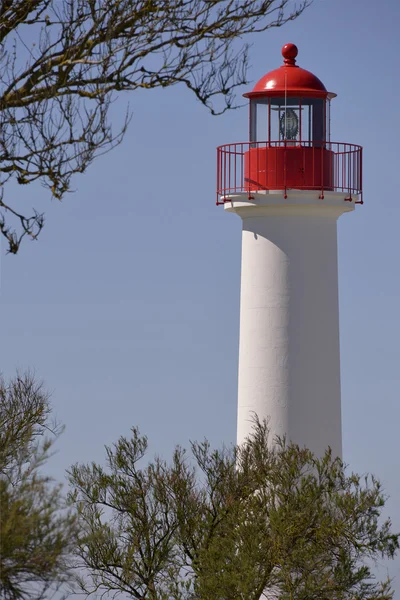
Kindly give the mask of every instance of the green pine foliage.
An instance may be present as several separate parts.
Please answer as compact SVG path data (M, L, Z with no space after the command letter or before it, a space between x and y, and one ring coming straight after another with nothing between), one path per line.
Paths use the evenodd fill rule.
M66 510L60 487L55 485L51 479L42 473L42 468L49 457L53 442L62 429L55 424L51 425L48 397L41 384L29 373L17 377L8 382L0 378L0 600L34 600L44 598L45 594L68 579L68 555L74 544L75 534L75 518Z
M328 450L323 458L317 458L309 451L277 438L272 445L266 424L255 421L253 434L242 448L212 450L207 442L192 444L190 453L178 447L170 464L160 459L146 462L147 440L134 428L130 439L121 437L114 446L106 448L106 465L86 464L72 466L69 476L72 488L70 498L78 510L81 533L77 553L78 563L83 574L79 582L82 592L102 594L110 598L121 592L123 597L144 600L259 600L263 593L281 600L388 600L393 597L390 580L380 581L373 576L373 562L380 558L393 558L399 546L399 536L392 532L390 521L380 519L385 500L380 483L373 477L364 478L348 473L341 460L334 458Z

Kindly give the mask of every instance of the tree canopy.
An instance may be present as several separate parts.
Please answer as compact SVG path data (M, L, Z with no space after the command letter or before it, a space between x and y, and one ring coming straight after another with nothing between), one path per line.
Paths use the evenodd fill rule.
M242 43L242 35L279 26L298 17L312 0L301 0L294 6L290 0L62 0L2 0L0 7L0 230L7 240L9 252L16 253L24 236L36 239L44 225L44 213L36 209L29 215L23 207L14 205L6 193L5 184L11 180L23 186L38 181L51 191L53 198L61 199L70 189L71 175L84 172L97 155L111 149L122 140L130 117L118 132L113 131L109 117L109 109L115 93L140 89L162 88L181 83L193 91L197 99L215 114L233 107L235 87L246 82L248 47Z
M370 564L378 558L394 556L399 544L399 536L392 532L390 520L380 519L385 500L380 483L373 477L362 478L347 472L345 466L328 451L323 458L316 458L310 451L278 439L271 445L266 424L256 422L253 434L242 447L213 451L207 442L192 444L191 454L177 447L170 464L159 458L141 465L147 449L147 440L134 428L130 438L121 437L113 447L106 447L106 465L102 466L96 463L76 465L70 470L71 500L78 508L81 536L78 544L77 565L83 574L80 582L81 590L86 593L119 595L139 600L256 600L269 596L282 600L388 600L393 597L390 581L375 580Z
M42 385L31 374L23 374L7 382L0 377L0 600L40 600L48 592L69 579L68 556L75 542L75 520L70 511L66 510L60 487L54 484L51 479L43 474L41 469L49 456L54 439L61 432L61 428L51 421L51 413L47 394Z

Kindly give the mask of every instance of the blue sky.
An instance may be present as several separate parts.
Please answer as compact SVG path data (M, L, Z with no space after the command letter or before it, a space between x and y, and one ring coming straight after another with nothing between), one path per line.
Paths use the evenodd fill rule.
M50 467L60 481L66 468L75 461L102 460L104 444L110 444L135 424L150 437L151 450L167 457L176 443L187 445L189 440L207 438L217 445L235 440L240 274L240 220L215 207L216 145L247 139L247 107L217 118L210 115L185 88L178 86L168 90L133 93L115 108L115 122L128 99L134 116L123 144L110 154L100 158L85 175L74 179L75 192L62 203L48 200L47 191L35 188L28 200L47 212L47 223L38 243L26 243L16 257L2 253L0 298L2 317L1 371L8 377L18 368L33 368L51 391L56 416L67 426ZM398 232L400 209L398 196L399 150L399 40L400 4L397 0L370 1L356 0L316 0L300 19L283 27L252 37L250 85L240 91L247 92L262 75L281 64L281 45L290 41L299 47L298 64L314 72L337 97L332 103L332 140L364 145L364 206L339 220L339 273L344 457L354 471L377 473L390 497L388 508L396 529L400 530L399 432L400 246ZM400 593L400 559L389 566Z

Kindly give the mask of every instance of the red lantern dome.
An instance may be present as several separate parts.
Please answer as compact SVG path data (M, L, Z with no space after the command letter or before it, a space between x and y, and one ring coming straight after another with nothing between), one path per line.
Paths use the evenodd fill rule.
M334 98L336 94L328 92L321 80L312 73L296 65L296 59L298 52L297 47L293 44L286 44L282 49L282 54L284 58L284 63L281 67L270 72L263 76L256 84L251 92L244 94L245 97L252 98L259 96L277 96L287 94L291 95L308 96L326 98Z

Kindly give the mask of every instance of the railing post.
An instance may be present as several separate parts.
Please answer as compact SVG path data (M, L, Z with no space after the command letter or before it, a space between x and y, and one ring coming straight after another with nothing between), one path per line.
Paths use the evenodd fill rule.
M220 179L220 150L221 149L217 148L217 184L216 203L217 207L219 204L219 199Z
M321 186L321 193L319 199L324 199L324 152L324 148L322 145L320 148L319 146L319 151L321 154L321 182L320 180Z
M226 195L226 150L224 146L224 169L223 167L224 175L224 184L223 188L224 192L224 198Z
M250 195L250 189L251 173L252 171L251 170L252 164L251 166L252 160L252 153L249 148L248 155L247 175L247 193L249 197Z
M284 141L284 199L287 199L287 149L286 138Z

